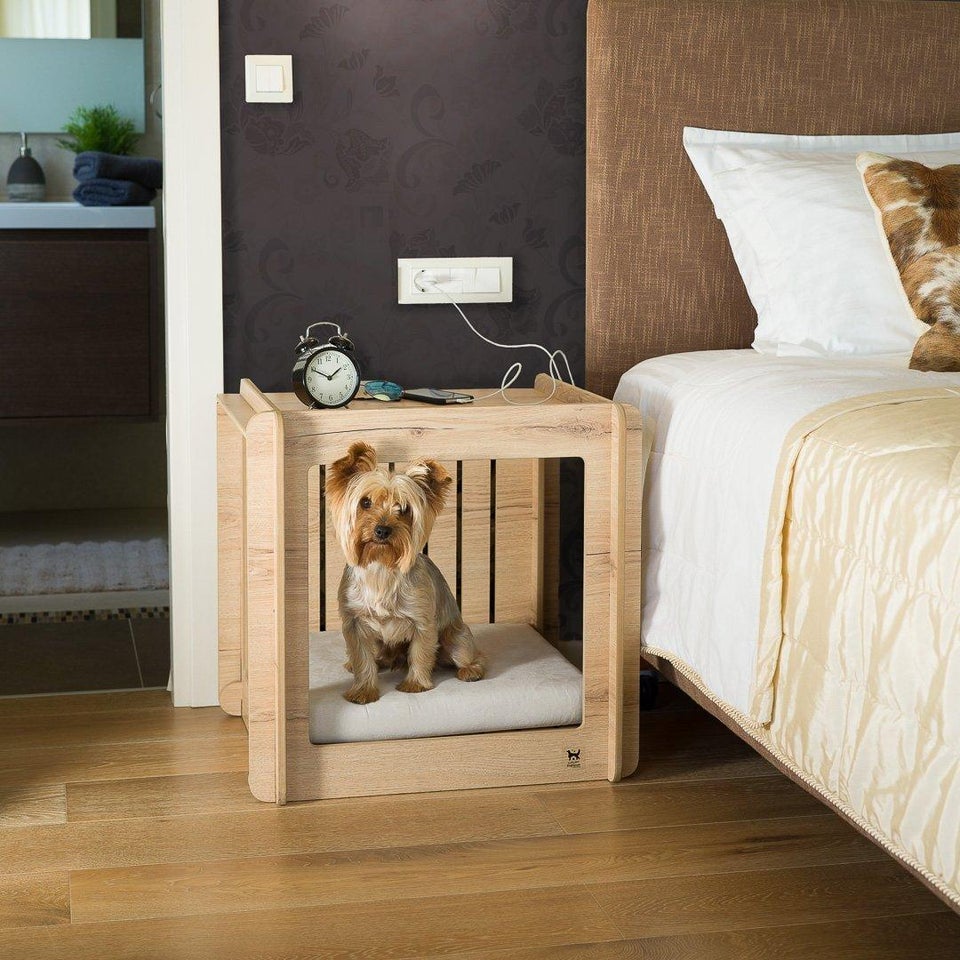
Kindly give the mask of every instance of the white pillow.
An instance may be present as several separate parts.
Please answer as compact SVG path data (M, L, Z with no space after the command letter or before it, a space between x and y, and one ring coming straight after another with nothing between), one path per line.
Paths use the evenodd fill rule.
M907 360L926 325L917 320L890 268L888 253L877 234L875 216L856 166L857 153L866 150L918 160L930 166L960 162L960 133L887 136L804 136L718 131L684 127L684 146L725 227L733 253L758 316L753 347L761 353L783 356L868 356Z

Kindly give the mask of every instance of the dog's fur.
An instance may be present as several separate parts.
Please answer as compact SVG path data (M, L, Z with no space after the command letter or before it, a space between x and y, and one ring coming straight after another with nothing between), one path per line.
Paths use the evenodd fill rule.
M483 679L485 659L477 648L470 629L464 624L457 603L440 571L422 552L453 480L441 465L429 459L416 462L404 473L395 473L378 464L375 450L363 442L352 443L346 455L327 470L326 499L333 514L334 526L347 561L339 589L339 607L348 658L346 665L355 678L344 698L356 704L378 701L377 670L407 667L407 676L396 689L415 694L433 688L432 675L438 657L458 667L457 677L465 682Z

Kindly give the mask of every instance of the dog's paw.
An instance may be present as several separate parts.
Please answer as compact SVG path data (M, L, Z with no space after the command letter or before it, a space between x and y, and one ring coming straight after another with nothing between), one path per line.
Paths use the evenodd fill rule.
M401 692L408 693L417 693L424 692L433 688L433 684L423 685L418 681L408 678L397 685L396 689Z
M380 697L379 690L375 687L351 687L343 696L347 701L361 705L376 702Z
M477 663L459 668L457 672L457 678L462 681L467 682L473 682L483 679L485 674L484 665Z

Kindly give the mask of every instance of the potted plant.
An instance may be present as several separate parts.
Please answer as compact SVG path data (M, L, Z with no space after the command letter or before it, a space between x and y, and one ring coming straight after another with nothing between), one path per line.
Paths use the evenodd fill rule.
M140 135L136 133L133 121L122 116L113 105L102 105L91 107L78 107L63 128L68 137L57 140L58 145L77 154L92 151L118 155L130 155L136 147Z

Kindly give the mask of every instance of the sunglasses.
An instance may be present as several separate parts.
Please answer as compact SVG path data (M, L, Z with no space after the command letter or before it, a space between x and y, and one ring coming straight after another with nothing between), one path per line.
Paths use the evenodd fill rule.
M403 393L403 388L397 384L390 381L382 380L369 380L362 383L362 388L368 398L388 402L401 400Z

